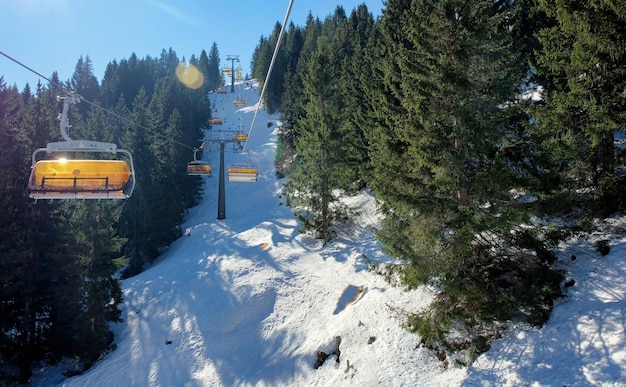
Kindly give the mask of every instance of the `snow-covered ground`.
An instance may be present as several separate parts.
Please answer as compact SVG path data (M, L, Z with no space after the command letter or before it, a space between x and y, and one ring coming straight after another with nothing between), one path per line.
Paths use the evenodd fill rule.
M371 262L395 262L382 253L370 230L378 223L375 200L368 192L346 200L356 214L325 247L309 236L298 233L299 225L281 197L282 180L277 180L273 166L278 115L267 115L261 108L252 129L248 146L250 161L259 168L258 183L226 183L226 220L217 220L217 205L219 153L215 147L203 157L212 163L215 175L204 182L204 200L190 211L182 228L187 231L154 265L141 274L124 281L123 323L114 326L117 348L84 374L66 380L56 371L36 370L32 385L101 386L419 386L626 385L625 297L626 285L624 218L614 220L610 237L611 253L603 258L595 252L593 237L562 245L561 262L576 282L557 305L548 324L542 330L522 326L510 331L468 369L451 364L446 370L433 352L418 345L419 337L402 329L403 316L426 306L433 297L433 290L426 287L411 291L389 285L381 276L368 270ZM214 115L224 121L223 130L249 130L258 100L257 83L239 84L235 93L210 95L217 109ZM332 353L338 336L340 356L332 355L319 368L315 368L318 351ZM246 154L226 153L226 164L248 162ZM233 105L234 98L243 98L247 105L241 109ZM267 121L276 123L268 129Z
M599 231L586 238L575 239L561 245L559 256L561 265L568 273L568 278L575 281L575 285L564 290L565 297L558 302L547 324L541 330L523 326L512 330L502 339L497 342L469 368L464 385L504 386L626 386L626 304L624 300L626 293L626 216L606 220L598 227ZM595 242L608 239L612 251L605 257L596 251Z

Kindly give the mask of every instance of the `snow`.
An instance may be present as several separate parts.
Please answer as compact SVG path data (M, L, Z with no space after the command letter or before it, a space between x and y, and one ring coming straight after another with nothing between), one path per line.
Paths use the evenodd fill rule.
M566 296L556 306L547 324L541 330L523 326L513 330L476 361L468 371L465 383L470 385L509 386L531 385L546 386L584 386L589 385L626 386L626 318L624 314L626 307L624 299L626 292L626 239L624 232L626 225L626 217L608 219L598 227L600 231L585 238L577 238L561 246L559 261L575 284L564 292ZM596 251L595 244L600 239L608 239L612 251L603 257Z
M560 246L560 262L576 282L558 303L549 322L542 329L520 326L510 330L468 369L452 363L446 369L431 350L419 346L419 337L403 329L404 316L426 307L436 291L426 286L412 291L393 286L368 268L375 262L391 265L397 263L382 252L371 231L379 222L375 200L369 192L343 199L355 214L325 247L311 236L299 233L299 225L281 195L283 180L277 180L273 164L279 115L269 115L260 109L248 143L250 161L259 168L258 183L226 183L226 220L217 220L218 175L205 179L203 201L190 211L183 225L184 235L152 266L138 276L123 281L123 322L113 326L117 349L100 360L87 373L64 380L61 367L36 370L31 386L415 386L626 385L626 343L624 309L626 243L623 234L626 218L615 218L603 226L606 233L573 240ZM217 108L215 116L224 119L223 130L249 130L258 100L258 83L238 84L236 93L210 95ZM320 368L314 368L318 351L333 352L337 335L340 339L340 358L332 354ZM611 254L603 257L595 251L594 240L610 235ZM204 154L216 172L220 161L218 147ZM226 153L226 164L248 162L246 154ZM240 109L233 104L235 94L248 104ZM268 120L277 124L267 129Z

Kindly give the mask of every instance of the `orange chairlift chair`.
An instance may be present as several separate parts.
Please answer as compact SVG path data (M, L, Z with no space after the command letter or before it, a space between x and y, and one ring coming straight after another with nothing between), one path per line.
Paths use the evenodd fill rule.
M69 103L78 103L81 98L79 94L71 94L64 98L64 103L60 126L62 135L65 141L48 143L45 148L39 148L33 152L31 172L27 189L29 196L34 199L126 199L132 195L135 185L135 178L132 155L126 150L118 149L116 144L84 140L73 140L67 135ZM74 156L83 153L110 153L114 155L122 154L124 159L87 159L74 157L68 158L69 154ZM38 160L38 155L43 152L61 155L59 158Z
M187 164L187 174L191 176L209 176L210 178L212 172L210 164L208 162L201 160L197 160L196 155L200 149L194 147L194 160Z
M231 164L228 169L228 180L231 182L257 182L258 178L258 172L256 168L250 164Z
M228 181L233 182L256 182L258 179L258 171L256 167L249 163L241 163L239 164L233 164L229 166L227 173ZM234 144L238 144L241 148L241 142L246 142L248 139L248 135L240 131L234 133L232 139Z

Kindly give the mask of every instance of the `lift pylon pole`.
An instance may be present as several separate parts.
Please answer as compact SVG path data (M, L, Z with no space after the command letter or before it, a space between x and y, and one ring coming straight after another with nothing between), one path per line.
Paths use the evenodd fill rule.
M222 220L226 218L225 197L225 188L224 165L224 158L225 142L221 140L220 145L220 164L219 181L218 200L218 204L217 219Z
M234 90L235 74L235 68L234 63L236 62L234 61L239 62L239 55L227 55L227 56L226 60L230 60L231 62L231 92L233 92L234 94L235 88Z
M225 177L224 157L225 149L225 144L228 143L240 144L243 139L237 135L242 133L241 132L227 131L217 131L221 138L205 138L204 141L208 143L219 143L220 154L219 177L218 202L217 219L222 220L226 218ZM221 133L227 133L230 135L232 132L232 137L226 138L221 137ZM211 131L214 135L217 132Z

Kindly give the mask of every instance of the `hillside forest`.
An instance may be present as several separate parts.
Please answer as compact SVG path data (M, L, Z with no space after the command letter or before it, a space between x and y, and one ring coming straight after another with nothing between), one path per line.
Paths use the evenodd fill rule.
M281 113L282 123L275 167L280 175L288 177L283 193L303 228L325 242L333 238L333 227L351 215L337 199L366 188L378 198L383 219L376 234L385 252L403 262L397 269L404 286L436 285L441 291L427 311L412 315L406 327L419 333L424 344L452 349L467 344L480 354L497 335L503 321L520 321L540 325L546 320L562 286L563 274L555 268L552 248L567 236L589 230L594 220L624 209L624 154L618 145L623 141L626 109L626 7L612 0L575 1L521 0L517 1L387 0L381 17L375 19L364 4L348 13L340 6L324 20L310 16L304 26L288 25L263 101L267 110ZM115 346L109 323L120 321L121 279L138 273L181 235L180 225L187 210L202 198L201 179L187 175L185 168L211 117L208 93L223 85L218 48L214 42L209 52L181 60L171 47L156 58L135 56L109 63L101 82L94 75L89 56L79 58L72 78L63 82L54 72L46 84L26 85L21 91L0 76L0 164L4 173L0 183L0 233L0 377L3 381L27 383L34 363L74 359L75 365L69 374L82 372ZM29 199L25 190L34 150L60 138L58 117L62 104L57 98L69 89L89 101L72 106L69 117L72 137L116 143L133 154L137 179L134 196L122 201L50 201ZM278 22L268 37L261 36L251 63L251 78L265 80L281 26ZM180 63L196 66L206 81L197 89L186 88L174 75ZM451 330L461 331L469 341L461 344L449 340Z

